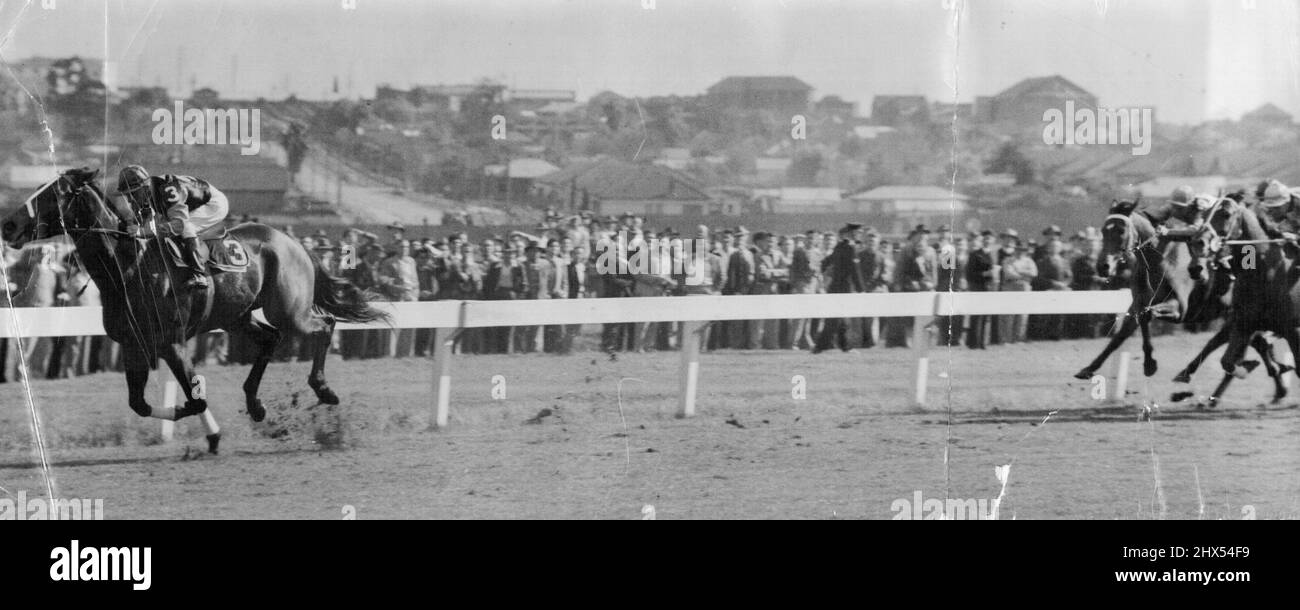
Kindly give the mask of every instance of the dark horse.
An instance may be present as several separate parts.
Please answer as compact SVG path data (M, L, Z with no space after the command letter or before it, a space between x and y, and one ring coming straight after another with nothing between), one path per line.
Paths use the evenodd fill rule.
M1101 228L1103 240L1098 272L1112 282L1118 281L1117 274L1122 264L1130 270L1129 286L1133 295L1132 303L1119 328L1103 350L1093 361L1074 376L1080 379L1090 379L1110 355L1138 328L1142 334L1145 376L1153 376L1157 371L1158 365L1152 354L1149 325L1153 318L1179 320L1185 315L1195 282L1187 269L1191 260L1190 252L1186 244L1162 239L1146 217L1133 212L1139 202L1135 201L1114 201Z
M323 368L336 320L363 323L387 318L387 314L369 307L364 293L346 281L331 278L300 243L265 225L247 222L228 231L243 245L249 262L245 271L215 274L209 288L190 294L175 289L187 276L162 249L160 238L136 238L129 230L133 212L107 200L96 182L97 170L69 170L39 190L0 224L0 237L12 247L63 234L72 239L78 256L101 293L105 333L122 346L131 409L141 416L177 420L206 411L206 400L185 351L185 342L196 334L217 329L246 336L255 347L254 362L243 386L249 417L257 423L267 414L257 394L263 373L283 332L297 332L311 338L313 358L308 383L323 404L337 404L339 399L326 383ZM173 410L153 408L144 398L148 375L161 356L182 387L187 402ZM260 308L269 325L254 318L252 313ZM216 451L216 439L210 438L210 450Z
M1102 228L1103 250L1098 271L1113 282L1119 280L1118 271L1122 265L1130 270L1129 287L1133 295L1133 301L1120 326L1101 353L1074 377L1089 380L1112 353L1139 328L1142 332L1145 376L1152 376L1158 371L1149 332L1150 320L1161 319L1189 322L1213 320L1229 312L1231 278L1223 271L1216 271L1208 282L1197 281L1199 249L1180 241L1163 238L1143 214L1133 214L1139 200L1113 202ZM1191 375L1210 352L1227 342L1228 328L1226 324L1211 339L1197 357L1174 378L1176 382L1189 382ZM1275 382L1275 400L1286 394L1281 372L1274 366L1267 340L1258 336L1251 339L1252 344L1263 357L1268 372ZM1211 403L1222 393L1228 383L1226 378L1216 390Z
M1296 362L1300 362L1300 291L1300 276L1295 268L1295 244L1287 244L1285 239L1270 239L1252 207L1233 200L1222 200L1206 215L1206 230L1213 235L1207 247L1212 260L1227 261L1236 277L1233 286L1233 301L1236 305L1226 327L1229 332L1228 347L1220 360L1225 373L1243 375L1242 360L1246 347L1262 332L1271 332L1286 340Z

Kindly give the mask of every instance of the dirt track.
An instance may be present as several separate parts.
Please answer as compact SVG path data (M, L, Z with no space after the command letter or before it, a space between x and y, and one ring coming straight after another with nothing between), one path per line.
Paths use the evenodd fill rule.
M1094 341L932 352L929 408L921 412L907 405L915 364L903 350L865 350L850 354L736 352L703 355L699 417L676 420L676 353L624 355L616 362L592 353L569 356L457 356L453 369L452 422L446 430L430 431L429 361L330 362L329 373L345 404L333 410L308 404L304 364L272 364L263 387L270 423L254 428L243 414L239 387L245 367L207 368L212 407L226 434L221 456L205 456L197 421L181 422L175 444L160 444L157 420L140 420L126 408L124 382L118 374L34 383L61 497L104 498L108 518L342 518L345 504L355 507L357 518L639 518L643 504L654 504L658 518L893 518L896 499L945 498L944 446L950 442L948 485L953 498L992 499L1000 492L993 467L1013 464L1002 518L1153 518L1163 513L1168 518L1197 518L1203 501L1205 518L1240 518L1248 504L1259 518L1300 518L1300 413L1295 400L1261 408L1270 388L1259 373L1230 390L1226 404L1212 412L1166 403L1175 385L1167 381L1204 336L1158 337L1159 375L1144 381L1136 364L1129 405L1091 400L1089 384L1069 377L1102 343ZM40 496L44 486L31 447L24 396L11 384L0 395L0 487ZM1193 387L1204 394L1218 379L1208 363ZM794 374L807 380L807 400L790 397ZM506 399L492 400L492 377L506 377ZM1139 422L1140 404L1155 400L1154 420ZM160 394L156 374L149 395Z

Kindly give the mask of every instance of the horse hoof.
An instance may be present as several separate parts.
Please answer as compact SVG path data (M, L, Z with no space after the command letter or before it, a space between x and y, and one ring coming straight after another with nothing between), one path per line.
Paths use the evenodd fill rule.
M213 455L218 455L218 448L221 437L220 433L206 435L208 443L208 452Z
M266 412L261 400L256 398L249 401L246 406L250 419L255 423L261 422L265 418Z
M1282 375L1295 370L1295 367L1288 365L1282 364L1284 365L1279 365L1278 370L1278 374Z
M178 420L191 416L203 413L207 410L207 404L205 399L193 399L185 402L184 406L175 409L175 419Z
M1144 361L1144 376L1150 377L1156 374L1158 368L1156 360L1152 359Z
M1073 376L1077 379L1084 380L1089 380L1095 375L1095 371L1085 368L1078 372Z
M321 403L328 405L337 405L341 402L339 398L328 386L323 386L315 390L316 396Z
M1176 383L1190 383L1191 377L1190 373L1185 372L1181 372L1172 379Z

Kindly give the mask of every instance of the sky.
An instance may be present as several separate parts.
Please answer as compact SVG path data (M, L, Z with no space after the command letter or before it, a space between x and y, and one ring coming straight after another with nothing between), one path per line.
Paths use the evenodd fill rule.
M625 95L694 95L728 75L794 75L814 87L814 97L833 94L857 103L866 115L876 94L922 94L932 99L970 101L977 95L992 95L1026 77L1059 74L1097 95L1103 107L1155 107L1158 120L1181 123L1232 117L1270 101L1300 118L1300 3L1289 0L278 0L57 0L47 10L40 0L0 0L0 56L9 61L35 56L109 57L113 86L158 85L186 94L193 87L212 87L228 98L281 97L291 92L308 99L329 98L336 77L345 97L371 97L375 86L474 82L488 76L515 88L572 89L583 99L606 89Z

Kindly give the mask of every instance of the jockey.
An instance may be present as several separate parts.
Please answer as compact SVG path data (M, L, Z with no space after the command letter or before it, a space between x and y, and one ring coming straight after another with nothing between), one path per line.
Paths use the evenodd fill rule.
M1151 222L1154 227L1167 229L1161 233L1167 233L1168 229L1192 227L1197 225L1201 222L1200 214L1202 210L1198 205L1197 197L1191 186L1180 186L1174 190L1169 200L1159 206L1145 208L1142 212ZM1183 227L1170 226L1170 220L1177 220L1182 223Z
M1285 185L1276 180L1271 180L1259 186L1256 192L1260 205L1256 207L1257 216L1266 233L1272 238L1284 238L1292 242L1297 241L1297 236L1300 232L1300 197Z
M215 237L223 228L223 221L228 213L228 201L225 195L202 179L181 175L152 176L140 165L132 165L122 169L119 175L118 190L140 211L146 210L166 216L165 223L154 223L155 229L172 238L180 245L184 261L191 271L191 278L185 283L185 288L206 288L208 283L203 262L198 255L198 238L203 237Z

